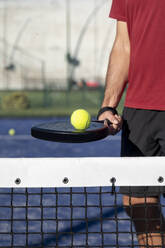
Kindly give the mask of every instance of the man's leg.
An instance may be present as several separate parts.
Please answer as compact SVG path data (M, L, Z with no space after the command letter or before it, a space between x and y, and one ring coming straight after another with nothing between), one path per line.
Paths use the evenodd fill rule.
M123 204L126 211L126 212L131 219L131 221L133 221L137 235L138 240L140 247L144 248L145 247L161 247L165 248L165 222L163 217L161 213L161 210L158 197L150 197L142 198L130 197L124 194L123 199Z

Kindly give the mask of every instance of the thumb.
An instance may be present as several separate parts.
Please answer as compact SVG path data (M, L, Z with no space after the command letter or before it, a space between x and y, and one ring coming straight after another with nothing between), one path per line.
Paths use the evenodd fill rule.
M104 125L108 126L108 127L112 124L110 120L109 119L105 119L104 121Z

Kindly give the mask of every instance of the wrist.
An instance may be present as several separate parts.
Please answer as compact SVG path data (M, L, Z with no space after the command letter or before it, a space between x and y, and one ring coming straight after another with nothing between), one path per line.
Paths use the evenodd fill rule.
M97 117L98 120L100 116L105 112L110 111L113 115L117 115L116 114L118 115L118 112L117 112L116 108L111 107L107 106L103 106L99 111Z

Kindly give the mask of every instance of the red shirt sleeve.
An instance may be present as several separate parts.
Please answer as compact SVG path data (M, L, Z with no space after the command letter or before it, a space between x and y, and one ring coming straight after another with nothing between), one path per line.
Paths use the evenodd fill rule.
M125 22L127 21L126 12L126 0L112 0L112 4L110 12L109 17L116 19L120 21L125 21Z

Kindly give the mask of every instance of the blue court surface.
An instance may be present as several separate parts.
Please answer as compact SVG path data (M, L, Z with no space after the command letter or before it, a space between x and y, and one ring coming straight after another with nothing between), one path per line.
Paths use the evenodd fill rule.
M85 199L82 193L84 189L73 189L74 194L72 200L68 193L71 189L58 189L58 192L62 192L62 195L59 195L58 200L61 205L58 210L55 208L56 200L55 189L12 189L0 189L0 247L12 247L11 243L16 247L40 247L41 238L44 242L44 247L56 247L56 237L51 233L56 232L57 224L54 219L56 215L59 220L57 229L66 234L59 235L58 240L58 247L70 247L72 237L68 234L70 225L72 225L72 229L76 234L73 241L75 247L85 247L86 237L83 233L87 231L86 221L82 220L86 217L89 217L88 226L88 244L92 247L115 247L118 242L119 247L127 247L132 245L132 237L129 233L132 227L129 221L124 219L129 217L127 217L122 207L122 201L121 196L111 196L103 193L101 198L98 197L99 188L87 188L88 196L88 209L85 210ZM92 157L101 157L105 156L118 157L120 154L120 134L113 137L109 137L104 140L85 144L66 144L49 142L35 139L30 136L30 130L32 126L40 123L58 120L54 118L52 119L1 119L0 140L0 157L9 157L13 158L18 157ZM100 198L104 206L101 210L104 220L101 227L99 220L100 212ZM13 127L17 133L13 136L8 136L8 130ZM68 205L71 200L74 208L72 214ZM114 234L106 234L102 235L100 232L114 232ZM72 218L79 219L70 223L71 214ZM111 189L103 188L101 192L105 192ZM121 233L117 236L115 233L117 229ZM116 216L119 218L118 222L114 221ZM27 242L27 232L30 232ZM13 208L9 207L12 201ZM10 234L14 231L14 237ZM104 239L104 246L101 240ZM114 209L116 203L118 207ZM11 217L13 220L11 226ZM42 235L38 234L42 231ZM43 220L41 226L41 219Z
M49 142L35 139L30 136L30 131L31 127L37 124L46 122L51 121L55 121L59 119L54 118L52 119L1 119L0 122L0 157L93 157L97 156L98 157L102 157L106 156L107 157L111 156L115 157L120 155L120 135L112 137L109 137L101 141L94 142L82 144L68 144ZM16 136L8 136L8 129L14 128L16 132Z

